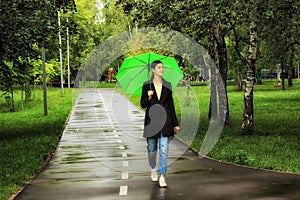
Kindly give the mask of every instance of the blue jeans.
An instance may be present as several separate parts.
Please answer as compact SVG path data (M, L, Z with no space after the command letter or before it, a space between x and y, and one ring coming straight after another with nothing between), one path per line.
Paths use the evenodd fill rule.
M159 161L158 172L160 174L166 175L167 171L168 158L169 142L169 137L163 137L161 132L161 137L159 138L147 138L148 159L150 167L153 169L156 167L156 163L157 147L158 142L159 144L159 153L160 157Z

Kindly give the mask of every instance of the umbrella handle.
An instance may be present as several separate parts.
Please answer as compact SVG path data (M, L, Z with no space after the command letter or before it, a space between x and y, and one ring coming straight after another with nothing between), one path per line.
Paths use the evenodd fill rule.
M148 69L148 78L150 81L150 90L152 90L152 86L151 82L150 78L151 80L150 75L150 67L151 69L149 62L150 64L150 58L149 58L147 67Z

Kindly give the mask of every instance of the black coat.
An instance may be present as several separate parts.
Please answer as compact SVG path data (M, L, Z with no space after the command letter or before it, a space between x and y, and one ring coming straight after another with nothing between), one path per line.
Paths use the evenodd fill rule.
M179 126L175 111L173 99L172 94L172 88L171 84L163 79L162 82L162 88L160 100L159 101L156 93L154 85L152 81L148 81L143 84L141 100L140 103L142 108L146 108L145 118L144 125L144 132L143 137L149 138L154 137L160 137L160 133L162 132L163 136L174 136L174 127ZM148 99L148 91L153 89L154 93L151 100ZM152 124L150 124L151 122L152 120Z

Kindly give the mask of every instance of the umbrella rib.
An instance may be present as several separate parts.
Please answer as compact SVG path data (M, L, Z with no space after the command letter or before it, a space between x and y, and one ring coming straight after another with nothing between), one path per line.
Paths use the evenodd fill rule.
M150 54L148 58L148 63L138 58L134 57L132 57L132 58L137 60L147 65L148 64L150 64ZM167 56L165 56L162 58L158 60L162 60L169 57Z
M148 61L148 63L138 58L135 57L131 57L147 65L148 64L150 64L150 55L152 54L149 54ZM167 56L165 56L162 58L158 60L162 60L169 57Z
M140 68L140 67L144 68L146 66L142 65L138 65L140 66L130 66L122 68L120 68L120 71L122 71L134 68Z
M134 77L133 77L128 81L131 82L132 81L142 73L145 68L142 68L142 70L140 70L138 74Z
M160 59L159 60L161 61L166 58L168 58L168 56L166 56Z
M135 57L132 57L135 59L147 65L148 64L144 61Z

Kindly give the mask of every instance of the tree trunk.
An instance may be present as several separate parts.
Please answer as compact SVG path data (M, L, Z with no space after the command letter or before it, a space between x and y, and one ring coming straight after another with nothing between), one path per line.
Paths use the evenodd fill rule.
M216 70L213 64L214 63L209 63L210 71L210 103L209 108L208 119L216 119L217 117L217 103L216 98L217 100L216 89ZM214 37L213 33L214 31L214 27L212 26L210 30L210 39L209 54L211 57L210 62L214 62L213 61L215 58Z
M208 116L208 119L212 119L213 120L217 118L218 107L217 104L217 88L216 79L216 69L213 67L211 67L210 70L210 104Z
M292 84L292 80L293 76L292 78L293 75L292 66L288 66L288 87L292 87L293 83Z
M30 84L28 81L26 84L25 82L25 103L29 102L31 97L31 93Z
M24 83L21 83L21 109L24 110Z
M12 84L9 88L11 96L10 109L11 112L15 112L14 97L14 92Z
M247 77L244 96L244 110L243 117L242 130L244 134L250 134L254 132L254 115L253 96L254 82L255 64L257 57L257 43L258 39L257 32L257 27L255 23L251 21L250 26L250 44L248 54L248 64Z
M284 71L283 66L284 68L284 64L282 62L281 65L281 78L282 84L281 82L282 90L285 90L285 86L284 73L283 74Z
M292 87L293 83L292 84L293 74L293 62L294 48L292 48L291 51L291 53L289 57L288 73L288 87Z
M225 115L225 124L228 125L229 123L229 108L228 104L227 87L227 73L228 69L227 60L227 54L226 45L225 41L224 36L221 29L220 24L217 24L213 27L215 27L214 32L215 30L215 35L217 43L218 55L219 65L219 69L223 83L224 87L224 92L220 92L223 90L218 90L220 104L220 112Z
M238 65L237 67L237 83L238 91L242 91L243 87L240 73L240 69Z
M2 71L2 73L4 80L1 80L4 85L4 89L5 99L7 103L8 107L11 113L15 111L14 100L14 99L13 83L14 83L12 76L12 72L10 68L2 62L3 66Z
M237 33L236 29L234 27L233 31L235 43L235 46L234 47L236 52L238 56L242 62L247 63L247 61L242 55L239 49L240 49L239 46L241 39ZM237 86L239 91L242 91L243 87L241 77L240 68L241 67L237 66Z

